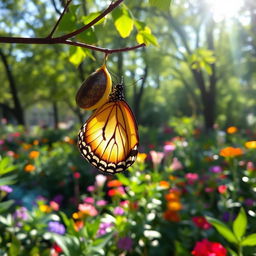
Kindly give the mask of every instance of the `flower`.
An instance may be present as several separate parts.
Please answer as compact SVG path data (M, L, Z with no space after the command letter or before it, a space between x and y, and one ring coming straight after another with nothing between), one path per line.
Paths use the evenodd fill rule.
M164 219L168 221L175 222L179 222L180 220L180 214L176 211L166 210L163 215Z
M249 149L256 149L256 141L249 141L245 143L245 147Z
M50 206L43 204L39 206L40 211L44 212L45 213L50 213L52 210Z
M1 185L3 186L0 186L0 191L7 192L5 193L10 193L14 190L9 186L5 185Z
M171 211L180 211L182 208L182 204L178 201L171 201L167 203L167 208Z
M163 180L159 182L159 186L165 189L168 189L170 186L169 182Z
M122 237L124 238L120 238L117 243L117 247L120 249L124 250L129 251L132 249L132 244L133 242L131 238L127 237Z
M250 160L247 164L246 169L249 171L253 171L255 169L253 161L252 163Z
M95 216L99 213L98 212L94 206L90 204L84 203L83 204L79 204L78 209L85 215L91 216Z
M122 186L122 183L118 180L112 180L108 182L107 185L109 187L117 187Z
M162 161L165 155L163 152L159 152L151 150L150 153L149 151L153 164L154 168L158 168L157 167Z
M235 157L239 156L243 154L243 150L240 148L231 147L228 147L221 149L219 155L225 157Z
M32 172L36 170L34 169L36 169L34 165L30 164L28 164L24 167L24 171L28 172Z
M118 206L114 208L113 213L116 215L123 215L125 211L123 211L125 210L121 207Z
M83 202L86 203L90 204L94 204L94 198L92 197L87 197L83 199Z
M33 159L37 158L40 154L40 152L36 151L31 151L29 154L29 158Z
M47 228L49 232L50 232L62 235L65 234L65 229L64 225L56 221L50 221L48 224L48 228Z
M225 256L227 255L227 251L223 246L222 244L215 242L211 242L206 239L204 239L201 241L196 242L196 244L192 252L192 255L197 256Z
M170 166L170 168L174 171L183 169L183 165L182 164L178 159L179 158L174 157L172 162Z
M176 148L175 144L172 142L166 142L164 146L164 153L168 154L169 153L173 152Z
M201 216L196 216L192 218L193 223L198 227L204 230L210 229L211 228L211 224L207 221L205 217Z
M147 158L147 154L145 153L138 153L137 158L137 160L136 161L140 163L144 163L146 158Z
M120 196L125 194L125 191L123 187L116 187L118 188L110 189L108 192L108 196L112 196L110 197L115 196Z
M222 167L220 166L214 166L210 167L209 171L213 173L221 173L222 171Z
M199 178L199 175L196 173L187 173L185 176L186 180L187 178L188 184L190 184L191 185L195 183L195 180L196 182Z
M54 243L52 248L54 249L56 253L60 253L63 252L60 246L59 247L57 243Z
M50 203L49 203L51 208L56 211L60 210L59 209L59 204L58 203L54 201L50 201Z
M231 127L228 127L226 131L227 131L228 134L233 134L237 132L238 131L237 127L233 126L229 126Z
M78 172L74 172L73 175L73 176L75 179L79 179L81 176L82 175Z
M225 185L222 185L218 186L218 192L221 194L225 194L227 191L227 186Z
M113 225L112 223L104 222L102 224L101 222L98 230L97 235L97 236L101 236L106 234L106 233L110 231L110 227L114 226Z
M18 208L14 213L13 216L15 219L27 220L28 218L28 212L27 208L23 207Z
M95 186L91 185L87 187L87 191L90 192L96 191L95 190Z
M103 187L103 186L105 183L107 179L107 177L105 175L99 174L95 177L96 182L96 186L99 187Z
M107 202L106 200L100 200L96 202L96 205L99 206L104 206L108 203Z
M76 221L74 223L74 228L77 232L81 229L83 228L84 224L84 222L80 220Z

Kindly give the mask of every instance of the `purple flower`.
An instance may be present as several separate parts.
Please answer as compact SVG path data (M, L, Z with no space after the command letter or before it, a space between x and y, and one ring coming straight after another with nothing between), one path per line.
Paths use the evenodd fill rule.
M222 170L221 166L214 166L210 167L209 171L213 173L221 173L222 171Z
M123 215L125 211L124 210L122 207L116 206L118 207L114 208L113 213L116 215Z
M97 235L98 237L106 234L107 233L107 229L108 229L114 225L112 223L102 222L104 223L100 223L99 229L97 233Z
M222 220L225 222L229 222L230 220L234 220L236 216L234 214L232 217L232 214L228 212L224 212L222 216Z
M133 243L131 238L127 237L124 237L119 239L117 244L118 248L123 250L130 251L132 248L132 243Z
M6 185L2 185L1 187L0 185L0 191L3 191L7 193L10 193L14 190L12 188Z
M253 199L249 198L244 200L244 204L249 207L253 206L255 201Z
M14 213L13 216L15 219L27 220L28 218L28 212L27 208L23 207L18 208Z
M64 196L60 194L57 195L51 200L54 201L60 205L62 202L64 198Z
M64 225L58 222L52 221L51 220L48 224L48 231L51 232L62 235L65 233L65 229Z

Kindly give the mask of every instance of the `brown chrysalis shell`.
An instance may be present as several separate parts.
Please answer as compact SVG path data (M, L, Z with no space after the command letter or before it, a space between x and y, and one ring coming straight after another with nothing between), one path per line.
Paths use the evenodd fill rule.
M83 82L76 95L76 102L79 107L84 109L87 110L91 110L99 108L101 106L108 101L110 93L111 93L112 89L112 80L110 75L107 69L105 64L99 68L93 73Z

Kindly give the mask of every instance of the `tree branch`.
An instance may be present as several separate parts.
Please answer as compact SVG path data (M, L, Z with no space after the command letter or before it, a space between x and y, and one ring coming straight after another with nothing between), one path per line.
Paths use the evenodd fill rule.
M0 37L0 43L6 43L33 44L63 44L77 46L84 48L90 49L96 51L104 52L106 54L110 54L118 52L123 52L132 50L143 47L146 45L144 43L135 46L115 49L111 49L103 48L91 45L85 43L68 40L68 39L77 35L81 33L92 26L109 13L124 1L125 0L118 0L110 4L109 7L93 20L92 21L81 28L75 31L65 35L58 37L52 37L52 36L56 29L64 14L72 0L68 0L67 4L65 5L64 9L57 22L48 36L43 38L37 38L15 37Z
M50 33L47 37L48 38L52 38L52 37L58 26L68 7L69 5L72 1L73 0L68 0L60 16L55 25Z

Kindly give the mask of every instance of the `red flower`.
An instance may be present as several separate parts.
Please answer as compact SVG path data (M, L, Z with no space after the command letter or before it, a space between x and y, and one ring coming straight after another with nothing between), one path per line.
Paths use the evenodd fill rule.
M122 183L118 180L112 180L108 182L107 185L109 187L117 187L122 186Z
M205 217L201 216L196 216L192 218L192 220L196 226L202 229L206 230L210 228L211 228L211 224L207 221Z
M211 242L206 239L202 239L204 240L197 242L192 252L192 255L197 256L225 256L227 255L227 251L223 246L222 244L215 242Z
M110 189L108 192L108 196L112 197L113 196L120 196L126 193L125 192L125 191L123 187L116 187L118 188Z
M225 194L227 191L227 186L225 185L222 185L218 186L218 192L221 194Z
M60 246L57 245L59 244L54 243L53 248L57 253L59 253L63 252Z

